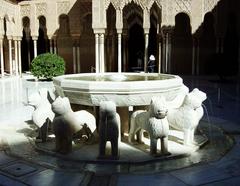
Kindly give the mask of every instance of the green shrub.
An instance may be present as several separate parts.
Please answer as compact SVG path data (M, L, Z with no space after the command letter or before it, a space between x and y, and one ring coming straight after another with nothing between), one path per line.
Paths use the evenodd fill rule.
M31 64L31 73L39 79L40 78L51 79L56 76L61 75L63 75L65 71L65 64L64 59L59 56L55 54L47 53L43 54L41 54L34 58Z

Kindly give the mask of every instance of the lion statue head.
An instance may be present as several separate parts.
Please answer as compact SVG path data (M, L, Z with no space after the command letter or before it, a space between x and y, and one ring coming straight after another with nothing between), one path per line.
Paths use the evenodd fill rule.
M59 96L60 97L57 97L55 101L52 104L52 110L55 114L60 115L62 115L70 111L72 111L69 99L66 97L63 98Z
M153 97L151 100L151 102L149 108L150 117L154 117L158 119L162 119L166 117L168 111L166 101L164 97L162 96L158 97Z
M196 109L202 106L202 102L207 99L206 93L203 92L196 88L191 91L193 92L191 92L187 95L186 96L184 100L183 104L188 106L195 110Z

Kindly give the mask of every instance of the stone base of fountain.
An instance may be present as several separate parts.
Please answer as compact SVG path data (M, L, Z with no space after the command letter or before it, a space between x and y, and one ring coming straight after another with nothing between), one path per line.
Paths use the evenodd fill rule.
M80 172L95 172L108 175L108 174L127 173L139 173L148 174L160 172L170 171L187 167L200 163L208 163L219 160L221 158L226 155L235 144L233 138L230 136L217 126L226 125L231 125L231 122L219 120L215 120L216 123L209 124L204 118L199 126L203 134L203 140L207 135L208 141L201 145L199 145L199 149L189 154L183 153L173 154L172 147L170 149L173 155L164 157L153 157L137 146L132 146L124 143L123 141L120 147L120 160L102 160L100 161L96 159L98 144L92 145L91 148L86 146L74 145L73 152L67 155L58 154L54 150L54 138L51 138L46 144L42 143L36 142L34 134L35 134L35 129L33 124L28 123L20 126L30 126L30 129L26 130L26 128L21 129L21 133L14 128L4 129L2 133L2 137L6 145L3 150L9 155L23 159L29 160L38 164L57 169L74 170ZM180 142L179 146L182 147ZM24 136L22 133L24 130Z
M205 145L207 145L209 141L208 137L204 134L208 133L209 127L207 123L201 121L201 130L195 136L195 140L196 144L192 146L187 146L183 145L183 132L175 130L170 130L169 141L169 152L172 154L168 156L158 156L154 157L149 154L149 141L148 137L144 136L144 144L140 144L134 145L128 143L127 136L123 136L119 147L120 153L120 160L97 160L98 152L98 143L89 144L83 140L78 141L77 143L73 143L73 151L66 155L59 154L55 152L55 141L54 137L49 139L46 143L37 142L31 137L32 144L36 149L48 154L66 159L71 161L92 162L98 163L103 162L128 163L139 163L155 161L163 160L167 160L190 156L195 153ZM110 144L107 144L107 154L110 154ZM215 132L219 132L217 129ZM160 147L160 145L157 146Z

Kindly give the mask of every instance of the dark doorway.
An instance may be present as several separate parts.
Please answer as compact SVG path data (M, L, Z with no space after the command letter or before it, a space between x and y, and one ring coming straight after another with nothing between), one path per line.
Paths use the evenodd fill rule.
M57 35L58 51L58 55L64 58L65 62L66 71L64 72L67 74L73 73L73 52L72 48L73 44L72 39L70 33L69 18L67 15L63 14L59 16L59 27Z
M40 16L42 17L39 17L39 34L37 44L37 51L38 49L37 53L38 55L44 53L48 52L49 50L49 41L47 37L46 21L45 17L44 16Z
M30 19L28 17L24 17L22 20L23 28L23 35L21 45L21 49L22 67L22 71L28 71L30 70L30 66L31 62L34 57L33 44L32 38L30 34Z
M129 56L128 71L135 71L135 68L138 67L138 61L139 59L142 60L142 64L144 61L144 43L145 45L144 36L144 32L142 26L139 25L139 24L135 24L130 28L129 33L129 49L128 47L129 52ZM140 70L144 70L142 69L137 69ZM143 65L142 66L143 68Z
M81 72L87 73L85 72L91 72L92 67L96 66L95 65L95 39L93 30L91 26L92 26L92 14L88 14L84 16L81 21L82 27L82 32L80 38L80 50L81 68Z
M107 10L107 27L105 36L106 36L105 42L106 42L105 48L106 54L106 71L109 72L117 72L118 70L118 65L117 40L116 21L116 11L111 2Z
M190 20L189 16L185 13L180 13L176 15L175 20L175 26L173 36L172 56L171 67L171 72L175 74L191 74L192 67L191 62L192 64L192 40L191 29Z
M204 19L202 30L202 35L201 33L199 44L200 48L199 59L200 63L199 64L199 73L202 74L214 74L214 60L216 52L216 41L214 25L214 17L212 13L211 12L207 12L209 13L205 14Z
M157 40L158 42L157 35L157 29L155 25L156 24L151 24L149 35L149 39L148 52L148 58L150 55L154 55L156 58L157 54Z

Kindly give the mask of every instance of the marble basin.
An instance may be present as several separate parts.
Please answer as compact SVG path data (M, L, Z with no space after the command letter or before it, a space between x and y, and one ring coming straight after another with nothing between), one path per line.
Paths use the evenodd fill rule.
M59 76L54 78L53 81L55 87L58 94L69 98L71 103L83 105L94 106L99 106L100 102L106 100L111 100L115 102L117 106L121 107L128 106L136 106L149 105L152 96L164 95L167 100L173 100L179 93L188 91L188 88L184 85L182 80L179 76L166 74L150 73L105 73L101 74L91 73L84 73L80 74L76 74Z

